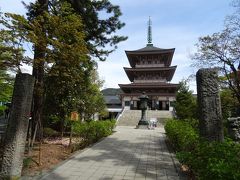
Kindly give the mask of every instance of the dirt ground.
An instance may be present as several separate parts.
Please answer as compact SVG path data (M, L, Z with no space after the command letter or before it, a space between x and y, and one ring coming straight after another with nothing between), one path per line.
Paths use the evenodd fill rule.
M45 140L43 144L41 146L41 162L39 165L39 144L36 144L32 151L30 155L25 154L25 157L23 165L24 165L22 173L23 176L33 176L38 175L49 170L54 167L59 163L68 158L71 154L71 149L68 145L68 139L58 140L54 139L56 140Z

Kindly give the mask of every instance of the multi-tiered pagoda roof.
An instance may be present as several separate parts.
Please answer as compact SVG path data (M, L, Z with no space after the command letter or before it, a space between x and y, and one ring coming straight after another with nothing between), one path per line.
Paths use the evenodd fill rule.
M131 83L129 84L119 84L120 88L121 88L125 95L134 94L140 94L144 91L149 95L155 94L162 95L168 95L166 94L174 95L179 84L170 84L174 74L177 66L171 66L173 55L176 48L167 49L159 48L152 45L151 38L151 27L148 35L148 44L143 48L137 50L131 51L125 51L130 65L132 67L123 67Z

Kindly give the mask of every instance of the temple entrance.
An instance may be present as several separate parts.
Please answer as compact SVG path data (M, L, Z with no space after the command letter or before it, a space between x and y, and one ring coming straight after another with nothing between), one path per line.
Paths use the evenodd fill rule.
M160 101L149 99L148 102L148 109L151 110L169 110L169 101ZM140 110L140 101L134 100L132 101L130 101L130 109L133 110Z
M131 104L130 109L133 110L138 110L140 105L139 102L140 101L134 100L130 102L132 103Z
M162 110L169 110L169 101L160 101L158 102L159 104L159 108L157 109Z
M159 101L159 108L157 109L162 110L163 110L163 102L161 101Z

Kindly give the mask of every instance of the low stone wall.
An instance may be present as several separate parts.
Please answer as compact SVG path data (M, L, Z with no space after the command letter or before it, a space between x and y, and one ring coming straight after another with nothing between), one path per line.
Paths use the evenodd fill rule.
M229 122L228 130L229 134L231 137L233 139L237 141L240 141L240 117L235 117L233 118L228 118L228 124Z

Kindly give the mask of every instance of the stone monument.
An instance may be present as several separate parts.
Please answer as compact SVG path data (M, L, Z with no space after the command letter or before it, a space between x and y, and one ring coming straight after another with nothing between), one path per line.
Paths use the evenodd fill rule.
M34 77L28 74L17 74L15 81L11 108L10 112L8 125L5 137L5 140L3 150L2 164L0 166L0 179L16 179L20 178L23 162L25 146L26 138L27 134L28 124L31 108L32 99L34 83Z
M217 71L216 69L212 69L208 68L210 69L201 69L197 72L196 77L197 75L197 96L198 100L199 116L199 121L200 135L210 141L223 141L224 137L223 130L221 107L219 92L219 85Z
M149 124L149 123L146 118L146 112L148 105L147 105L149 97L148 99L148 97L145 93L144 91L143 94L139 97L140 101L141 117L141 118L138 123L137 127L140 128L147 129Z

